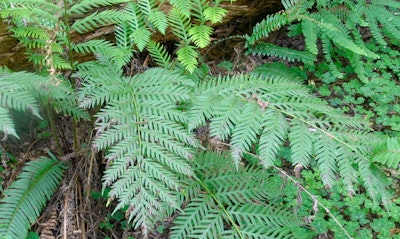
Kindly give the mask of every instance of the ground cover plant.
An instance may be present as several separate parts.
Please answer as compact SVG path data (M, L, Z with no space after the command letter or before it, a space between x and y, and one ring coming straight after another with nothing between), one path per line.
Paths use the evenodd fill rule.
M9 22L11 32L26 49L28 58L34 64L34 70L13 72L5 67L0 68L0 129L3 139L0 146L2 183L12 171L20 172L10 185L0 188L0 238L40 238L54 237L71 238L381 238L400 238L399 167L400 163L399 108L399 73L396 60L400 36L399 3L395 1L309 1L283 0L283 11L264 17L249 34L213 40L213 24L222 22L227 13L220 0L163 1L149 0L66 0L57 2L46 0L5 0L0 3L0 17ZM24 167L7 149L6 144L23 136L17 114L30 115L37 120L35 140L54 144L48 155L29 160ZM208 50L232 39L242 40L244 55L236 54L242 59L255 55L260 63L244 70L237 60L220 59L218 67L225 69L214 75L210 64L204 60ZM112 211L100 219L73 217L69 208L78 204L91 206L90 201L96 201ZM301 39L304 43L298 50L269 41L269 36L278 30L284 31L289 38ZM115 26L111 40L86 37L83 41L73 42L74 34L84 35L108 26ZM154 38L154 34L173 35L173 46ZM49 214L47 224L37 223L43 210ZM148 55L140 68L135 66L136 59ZM59 199L63 196L63 204L51 204ZM102 186L96 192L95 184ZM83 207L81 212L91 210Z

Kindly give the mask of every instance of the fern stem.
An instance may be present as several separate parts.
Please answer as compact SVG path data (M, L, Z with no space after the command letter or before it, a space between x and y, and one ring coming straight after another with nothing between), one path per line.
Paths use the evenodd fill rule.
M227 218L231 224L234 228L236 232L237 232L240 239L245 239L245 238L241 232L238 225L236 224L234 220L225 208L224 206L206 185L195 175L193 177L201 186L213 199L218 205L223 212L227 217Z
M57 150L57 154L62 157L63 153L60 140L58 136L58 135L55 124L54 116L51 109L48 107L46 107L48 116L51 129L53 133L53 136L55 140Z

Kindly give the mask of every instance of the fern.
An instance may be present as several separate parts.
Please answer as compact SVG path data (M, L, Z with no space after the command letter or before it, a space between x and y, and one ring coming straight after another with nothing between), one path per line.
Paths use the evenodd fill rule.
M185 69L191 73L193 72L197 65L197 58L198 54L193 46L189 45L181 47L177 52L177 55L178 59L182 64L185 68Z
M108 6L129 2L128 0L99 0L93 1L87 0L83 0L81 1L77 1L79 2L73 4L72 6L68 11L68 13L69 15L74 14L84 14L97 8L101 7Z
M63 170L64 166L55 158L53 156L50 158L43 157L28 163L18 177L4 192L4 196L0 201L0 236L2 237L15 239L26 238L31 224L35 223L42 209L46 204L46 200L50 199L52 195L57 188L63 174Z
M126 20L126 16L120 11L112 10L105 10L101 12L96 12L82 19L77 20L73 25L72 23L71 29L75 30L79 33L81 33L81 34L86 32L91 31L105 25L110 24L117 24Z
M210 36L212 33L213 29L210 27L206 25L197 25L192 27L191 27L188 32L193 42L194 42L197 47L202 48L203 48L209 45L211 41Z
M165 49L161 44L153 41L150 41L147 48L150 54L153 58L156 63L161 67L166 68L168 69L170 64L171 58L170 56Z
M295 50L277 46L272 44L265 43L261 43L259 44L253 48L248 50L247 53L250 53L254 55L261 55L274 56L279 57L290 62L299 61L307 64L311 64L315 59L315 56L312 55L307 52L303 52Z
M205 8L203 12L204 16L205 19L209 21L213 24L220 22L222 22L224 17L226 16L227 10L217 6L210 6L206 8Z
M384 165L390 168L397 169L399 168L400 164L400 139L397 137L388 137L385 142L381 142L375 146L372 156L373 161Z
M219 78L201 84L198 88L197 97L193 99L193 105L190 111L190 129L203 125L209 121L211 135L230 140L232 158L237 166L245 152L255 150L260 158L260 163L266 167L272 166L279 160L278 155L279 150L288 140L292 154L292 163L307 166L315 159L321 172L322 181L329 187L335 184L337 176L341 176L349 190L353 188L353 184L358 182L358 176L364 183L369 184L372 180L382 188L370 187L370 195L383 196L385 201L389 197L385 192L384 186L385 182L380 181L368 168L368 156L371 152L364 148L358 148L369 130L366 122L346 120L335 111L331 109L324 103L316 98L309 95L306 90L300 85L284 79L254 75ZM342 122L352 122L346 125Z
M276 207L263 203L268 198L273 196L268 193L274 191L268 179L269 173L254 167L247 167L239 166L238 171L230 163L230 159L211 152L200 154L196 159L195 164L196 182L188 182L184 192L190 192L187 205L174 221L170 238L229 238L267 238L271 235L271 238L298 238L292 229L302 225L301 220L285 209Z
M163 219L180 206L177 197L180 183L177 176L193 174L188 162L193 157L191 147L197 144L182 126L188 122L186 116L176 109L176 101L188 100L187 80L173 72L162 69L150 69L143 74L128 78L124 78L116 72L111 72L104 69L105 65L92 66L86 73L81 69L82 76L85 80L85 84L82 90L82 106L91 107L105 103L106 107L96 115L98 136L94 143L98 150L108 149L107 159L111 163L104 177L104 186L111 186L109 198L118 198L119 202L115 210L118 210L127 206L131 208L129 220L133 222L135 228L141 227L146 235L150 229L152 229L157 221Z

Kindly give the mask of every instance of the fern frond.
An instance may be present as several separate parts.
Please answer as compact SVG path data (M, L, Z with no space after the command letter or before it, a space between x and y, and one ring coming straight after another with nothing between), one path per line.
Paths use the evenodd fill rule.
M307 77L301 69L296 67L288 67L283 63L277 62L273 62L275 63L269 63L258 66L253 70L254 73L258 73L266 77L271 78L276 77L284 79L289 79L301 81L304 81Z
M206 216L202 218L196 228L191 231L189 235L189 238L196 238L200 239L205 238L219 238L221 234L224 230L223 214L220 210L214 209L215 210L210 210Z
M106 157L111 166L107 170L104 176L104 187L111 185L110 198L118 198L119 202L115 210L129 206L131 213L129 219L133 223L135 228L141 227L145 233L152 229L157 221L161 220L169 215L181 205L178 195L181 184L177 178L182 175L192 175L193 173L188 162L193 156L192 147L197 147L197 142L183 126L188 123L186 114L177 109L176 103L188 99L190 81L174 72L159 68L151 69L142 74L131 77L122 77L122 71L104 62L105 66L99 64L100 72L90 67L84 74L85 83L81 93L82 105L87 107L102 104L107 104L105 108L96 115L98 135L93 144L100 150L107 149Z
M118 24L128 19L127 18L127 17L123 12L115 10L105 10L100 12L96 12L82 19L80 19L76 21L72 24L71 29L76 31L81 34L91 31L100 27L103 26L110 24Z
M12 135L17 138L19 138L15 130L15 127L12 119L10 116L10 112L5 108L1 106L0 107L0 122L1 128L0 126L0 131L7 135Z
M209 26L205 25L195 25L191 27L188 32L190 36L190 37L197 47L202 48L203 48L209 45L211 41L210 36L212 34L213 30L214 29Z
M135 43L139 50L139 51L143 51L149 42L150 41L151 33L147 28L143 27L140 28L132 30L131 38L132 38L134 45Z
M243 105L240 113L241 117L234 123L236 123L234 127L231 141L233 152L239 152L250 151L251 148L257 140L258 136L262 131L263 113L261 107L253 102L248 103ZM237 167L241 161L242 157L240 152L239 155L233 153L232 157Z
M300 121L293 119L290 123L291 127L290 128L290 132L288 136L289 140L291 143L291 147L292 157L291 157L293 165L297 165L299 164L305 167L309 165L312 153L312 133L314 129L310 128L304 123Z
M221 100L223 101L218 101L214 109L216 113L214 117L210 123L210 136L215 137L223 141L227 140L229 136L230 136L235 124L237 123L240 113L240 109L243 103L239 98L235 97L226 98ZM196 124L197 127L206 121ZM206 117L210 117L208 114ZM209 111L210 113L213 111Z
M148 16L148 20L155 26L157 30L161 32L164 35L168 26L168 20L166 15L164 12L157 10L152 10Z
M187 238L190 233L197 227L195 226L200 224L200 220L206 216L209 212L215 206L210 196L202 195L200 194L195 198L187 205L185 209L174 221L174 226L171 228L173 232L170 238L173 239L180 239Z
M205 8L203 12L205 20L207 20L211 22L213 24L217 23L222 22L228 11L228 10L225 9L217 6L209 6Z
M178 59L188 72L192 73L196 67L197 65L197 60L198 54L194 47L190 45L187 45L182 47L177 51L177 55Z
M263 127L264 128L259 141L259 152L261 160L261 164L265 167L271 167L277 159L277 153L280 145L282 145L288 133L289 128L285 117L281 113L273 111L268 111L265 113Z
M309 20L308 19L304 19L301 23L302 29L303 34L305 38L305 44L309 52L310 52L315 55L318 54L317 40L317 36L318 30L315 24Z
M289 235L297 238L295 234L289 230L298 227L303 224L299 218L283 208L275 208L267 204L259 204L258 202L265 202L269 195L276 191L276 187L269 180L269 173L257 167L245 167L241 164L237 171L230 161L231 159L211 152L207 152L198 156L195 162L196 181L190 184L188 181L188 187L195 188L191 196L187 205L174 221L171 233L171 238L202 238L206 239L221 238L267 238L273 234L281 236L279 232L285 232ZM191 184L199 185L201 187L196 187ZM184 189L185 192L189 190Z
M338 149L335 145L333 139L321 135L320 137L316 137L314 144L317 163L319 168L321 172L321 178L325 185L329 187L333 185L336 180L336 163L335 161Z
M132 51L127 48L115 46L110 42L105 40L89 40L91 41L83 42L79 43L73 46L72 49L73 51L84 54L91 53L99 54L102 56L107 57L111 60L117 65L122 66L126 64L130 59L132 55Z
M156 63L161 67L166 68L168 69L170 64L171 58L170 56L164 47L158 42L150 41L148 44L147 49L149 52L149 53L153 58Z
M183 14L178 10L173 8L169 13L168 15L168 19L173 32L175 36L176 36L183 40L183 42L189 42L188 28L189 29L191 24L190 19L190 18Z
M63 170L64 166L54 157L50 158L43 157L30 162L23 168L23 172L18 176L17 180L12 183L4 192L4 196L0 201L0 237L21 238L25 238L28 234L28 230L32 224L36 222L41 210L45 206L46 202L52 195L57 188L63 174Z
M130 42L130 37L128 37L132 34L131 25L130 27L128 21L124 21L126 22L121 22L115 29L115 35L117 46L122 48L129 49L131 45Z
M172 6L180 11L185 17L189 18L191 14L192 7L192 3L191 1L183 0L169 0L169 2Z
M387 137L386 141L377 144L373 152L372 156L372 160L375 162L380 163L394 169L398 169L400 165L400 138L396 137Z
M281 58L290 62L298 61L302 62L306 64L311 64L315 61L315 57L313 54L306 52L287 48L278 46L272 44L264 43L263 42L258 44L253 48L248 49L247 53L250 54L264 56L275 56Z
M302 221L296 217L292 217L293 213L287 210L262 205L244 204L242 205L236 205L229 209L229 213L237 220L239 225L243 225L240 230L246 238L300 238L300 235L296 235L293 230L293 229L302 225Z
M115 5L127 2L129 2L129 0L98 0L94 1L88 0L83 0L75 3L72 6L68 11L68 14L84 14L97 8Z
M258 23L254 26L252 34L246 39L246 46L248 47L255 44L255 43L263 38L264 38L268 37L269 33L280 28L288 23L289 23L289 18L287 14L288 13L275 13L277 14L267 16L265 19Z
M49 39L49 35L47 31L44 29L40 27L35 27L31 26L33 27L16 27L12 28L12 32L14 33L15 37L20 38L27 37L41 39Z

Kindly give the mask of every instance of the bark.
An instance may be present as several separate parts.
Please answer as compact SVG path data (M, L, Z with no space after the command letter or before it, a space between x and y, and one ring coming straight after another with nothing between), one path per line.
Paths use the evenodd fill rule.
M251 30L253 25L264 18L268 14L276 12L282 9L282 6L280 0L238 0L232 3L226 2L220 5L229 11L223 22L218 24L214 25L215 31L219 33L218 37L227 37L233 33L236 34L249 33ZM18 43L8 30L8 24L4 21L0 21L0 66L4 65L15 71L32 69L32 65L28 60L25 53L25 48ZM114 26L105 26L93 32L83 35L76 33L72 33L72 42L83 42L88 40L101 38L104 39L112 39L114 28ZM152 36L153 39L160 42L165 42L175 40L173 34L168 31L166 35L156 34ZM81 55L82 59L78 57L77 61L84 61L86 57ZM168 6L165 6L163 10L168 11Z

